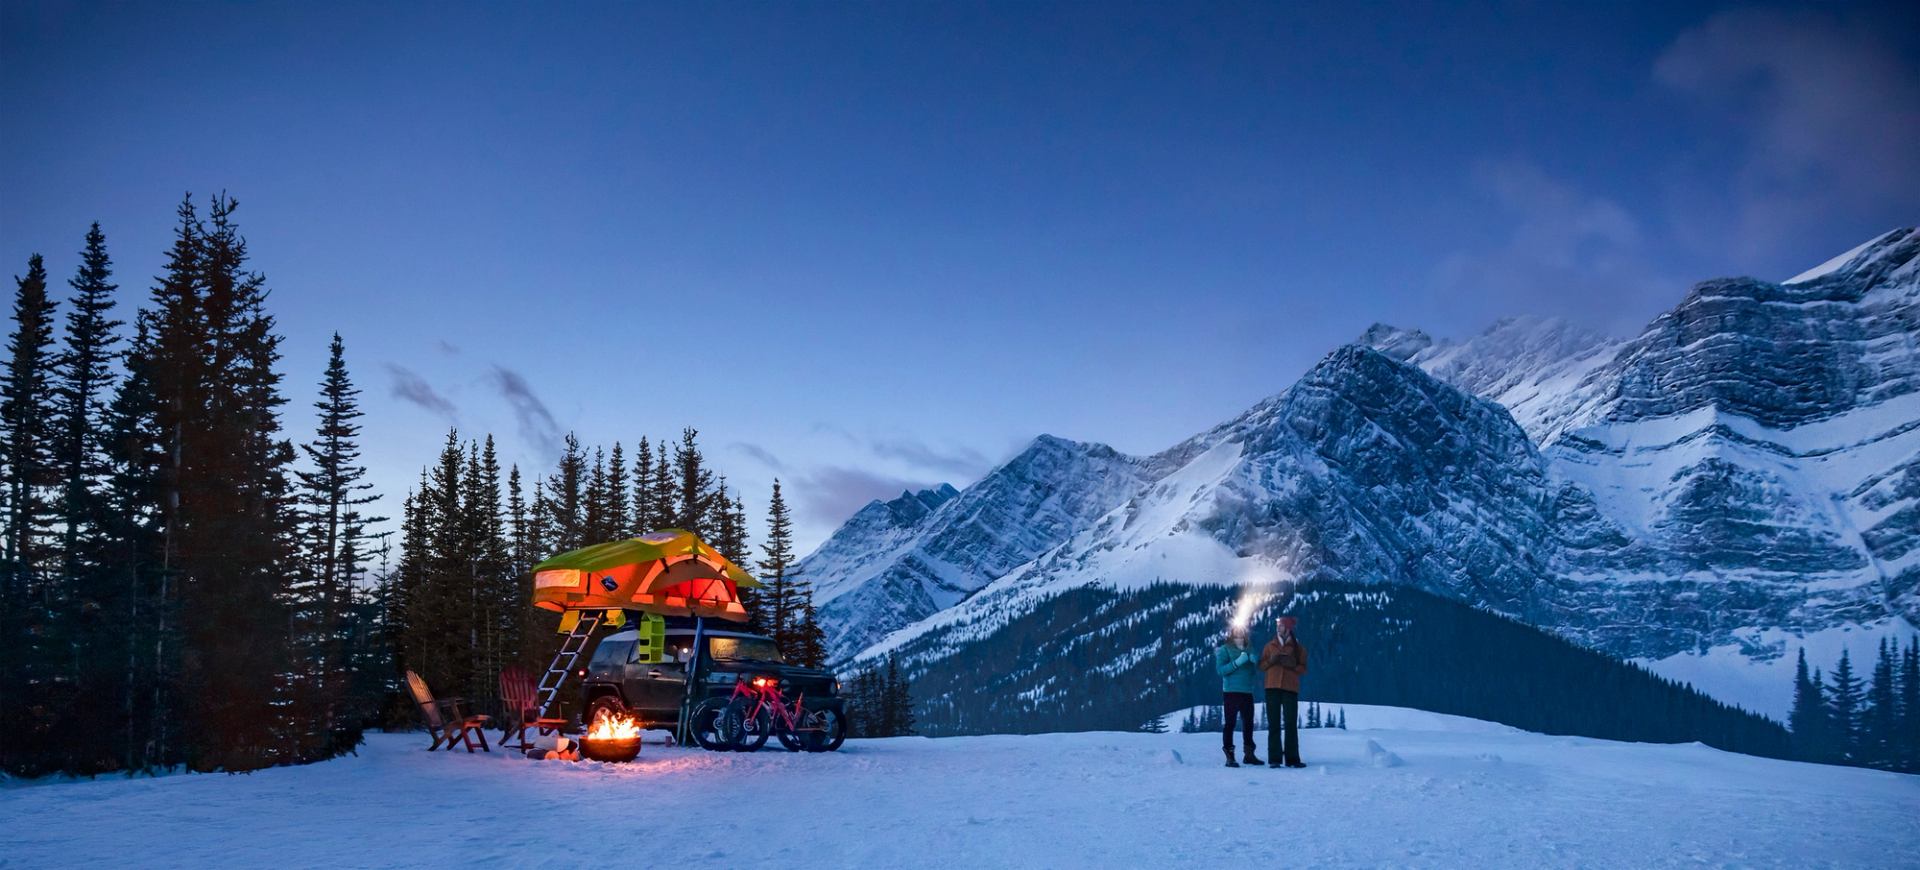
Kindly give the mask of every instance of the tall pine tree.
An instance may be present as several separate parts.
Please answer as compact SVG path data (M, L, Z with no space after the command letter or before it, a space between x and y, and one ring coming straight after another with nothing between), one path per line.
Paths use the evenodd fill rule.
M1850 660L1850 651L1843 649L1842 655L1831 676L1826 690L1829 714L1837 756L1850 763L1860 764L1863 755L1862 722L1865 701L1862 680L1856 675Z
M69 281L73 294L65 325L65 347L60 357L54 392L57 398L55 463L62 488L58 513L62 534L63 573L73 582L80 583L84 565L98 561L97 540L81 540L99 526L98 507L95 496L107 473L106 451L102 441L108 429L105 399L114 381L113 362L121 322L111 319L116 287L110 280L112 269L101 228L96 221L87 233L77 274Z
M55 305L47 293L47 276L41 256L30 256L26 277L17 277L13 316L15 327L7 345L8 365L0 384L0 447L4 464L7 518L3 558L11 599L23 601L48 587L37 579L50 566L45 563L49 542L45 536L54 513L47 496L55 464L52 414L53 338Z
M51 526L55 513L51 497L56 483L52 400L54 303L47 295L46 272L40 255L30 257L26 276L17 278L7 369L0 376L0 464L3 468L6 519L0 564L0 628L6 636L0 656L0 727L17 745L0 747L0 758L11 769L33 775L66 766L57 737L62 725L57 711L69 702L73 678L60 647L69 641L64 618L64 585L53 576Z
M336 332L329 346L329 359L320 383L320 398L314 403L319 419L315 439L301 446L312 469L298 471L298 503L304 528L304 580L295 590L292 603L296 610L296 652L301 660L300 674L313 708L310 725L301 736L303 744L315 747L322 758L357 746L365 708L348 694L356 682L353 672L354 611L353 600L366 525L386 518L361 516L360 508L376 500L361 461L359 391L352 382L344 358L344 342Z

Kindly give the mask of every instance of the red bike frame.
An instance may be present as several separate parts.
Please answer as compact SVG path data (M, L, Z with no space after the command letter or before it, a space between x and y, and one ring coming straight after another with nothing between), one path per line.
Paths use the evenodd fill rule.
M825 730L819 727L802 726L804 692L795 697L789 707L778 685L778 678L757 676L735 681L732 695L733 699L746 698L750 703L747 719L758 720L763 711L771 711L772 728L794 733Z

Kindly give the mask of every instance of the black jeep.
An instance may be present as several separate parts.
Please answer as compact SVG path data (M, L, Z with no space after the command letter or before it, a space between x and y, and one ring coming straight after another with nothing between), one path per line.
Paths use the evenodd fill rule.
M772 639L739 631L706 629L704 655L694 656L695 629L671 626L665 631L665 660L653 664L638 661L638 630L619 631L601 639L590 659L583 678L584 722L591 722L602 709L612 713L633 712L647 728L675 728L686 692L687 663L696 661L700 684L696 687L694 704L711 697L726 698L733 694L735 681L757 677L778 678L780 691L789 699L802 696L807 709L830 708L844 716L843 704L833 672L785 664Z

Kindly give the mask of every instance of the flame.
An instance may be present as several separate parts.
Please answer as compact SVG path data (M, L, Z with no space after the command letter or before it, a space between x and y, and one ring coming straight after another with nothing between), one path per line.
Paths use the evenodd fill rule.
M625 740L638 739L640 735L640 723L633 715L626 713L611 713L602 709L595 716L588 730L584 736L585 740Z

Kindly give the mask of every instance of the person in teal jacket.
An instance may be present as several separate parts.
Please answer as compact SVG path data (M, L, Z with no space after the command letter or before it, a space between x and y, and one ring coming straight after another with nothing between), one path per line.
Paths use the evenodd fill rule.
M1264 763L1256 756L1253 737L1254 717L1253 696L1260 689L1261 681L1257 655L1250 647L1247 627L1237 625L1230 628L1223 643L1215 650L1215 667L1222 680L1223 704L1223 749L1228 767L1238 767L1232 748L1232 736L1237 723L1241 729L1245 763L1255 765Z

